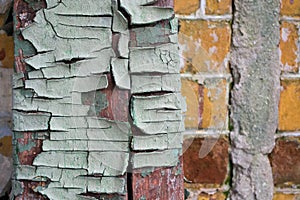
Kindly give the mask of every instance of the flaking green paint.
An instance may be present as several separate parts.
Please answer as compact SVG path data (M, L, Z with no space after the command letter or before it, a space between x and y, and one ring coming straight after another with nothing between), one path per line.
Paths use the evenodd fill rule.
M24 59L30 70L23 86L22 76L16 78L15 91L15 102L14 109L29 116L29 122L42 120L31 118L33 113L46 113L47 119L47 126L32 131L40 131L34 134L43 139L42 152L35 158L31 167L24 167L24 172L18 171L19 179L29 180L47 180L47 185L35 190L51 199L95 199L78 195L89 192L101 194L117 194L116 199L124 199L117 196L126 196L126 172L129 162L133 162L134 169L143 168L143 173L153 172L154 167L170 167L177 166L182 142L181 133L184 129L182 117L182 99L179 93L180 87L178 48L177 43L161 45L149 48L129 48L129 30L128 23L144 25L150 23L173 18L173 9L145 5L146 1L135 1L121 0L122 13L118 10L117 1L105 0L101 1L65 0L61 2L54 0L46 0L48 7L37 12L33 23L21 31L24 38L32 44L36 50L35 55ZM110 90L107 73L112 73L115 82L119 89L131 90L131 86L137 88L141 81L146 83L143 89L136 89L135 93L143 93L163 91L169 91L170 95L152 95L145 99L135 96L132 103L131 108L134 112L133 117L134 123L147 134L143 135L155 134L148 138L138 138L135 144L140 147L146 144L143 150L148 150L158 146L155 139L156 134L163 135L161 151L142 153L136 152L132 158L129 153L131 128L129 123L109 120L98 117L102 110L108 107L108 100L110 94L104 94L102 89ZM157 26L158 30L145 28L148 38L168 43L170 32L176 33L167 22L165 30L160 22ZM151 82L142 73L157 72L167 75L158 76L159 84L158 88L151 86ZM112 50L112 30L121 36ZM137 38L138 42L146 43L146 38L139 34ZM21 126L18 131L30 131L31 126ZM131 73L139 74L135 82L131 81ZM152 124L150 128L146 127L148 121ZM159 35L165 35L161 41ZM157 125L160 130L153 130ZM29 1L30 5L36 1ZM30 93L25 96L24 91Z

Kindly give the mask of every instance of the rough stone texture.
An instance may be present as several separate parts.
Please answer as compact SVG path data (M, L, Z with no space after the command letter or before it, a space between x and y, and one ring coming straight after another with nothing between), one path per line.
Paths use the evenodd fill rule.
M175 0L174 5L174 9L176 14L189 15L196 12L200 7L200 2L203 0L191 0L187 1L183 0Z
M232 94L233 108L233 113L232 118L235 130L232 134L233 144L236 148L240 148L249 153L261 153L265 154L270 152L273 148L274 140L273 136L276 129L277 117L277 111L279 92L279 76L280 72L278 66L279 55L278 55L277 46L279 42L278 3L274 1L268 4L264 2L257 2L239 1L235 4L237 9L235 14L233 42L233 53L231 61L233 70L234 80L234 85ZM243 13L251 11L251 16L246 17ZM247 19L248 23L244 25L243 20ZM261 17L263 13L266 17ZM260 20L260 25L256 22Z
M281 63L281 67L282 71L287 72L298 72L299 68L299 37L298 33L299 29L298 25L288 22L283 21L284 22L281 22L280 34L281 32L280 43Z
M234 165L233 184L231 190L231 199L242 199L246 197L250 199L272 199L273 193L273 185L272 170L268 159L266 155L261 154L257 154L253 155L246 153L242 150L237 149L233 149L232 154L232 161Z
M228 56L230 48L231 40L231 33L230 24L225 21L192 20L180 19L180 28L179 37L180 51L182 56L181 59L181 68L182 68L181 72L188 72L193 74L199 72L216 73L223 73L228 72L229 67L227 62L225 62Z
M300 17L300 12L299 8L300 6L300 2L296 0L281 0L281 15L296 17Z
M232 0L206 0L206 8L205 12L206 14L219 15L230 14L232 9Z
M256 200L260 199L271 200L273 196L273 184L272 173L267 154L271 152L274 146L274 135L277 127L280 78L280 72L278 48L280 35L279 28L279 10L280 4L279 0L271 1L253 1L244 0L240 1L234 1L235 9L233 25L233 42L231 63L233 71L234 83L232 94L232 119L234 131L231 133L233 172L233 183L230 196L231 200L242 199Z
M227 177L228 173L229 155L229 144L228 139L224 138L200 138L197 137L193 138L189 138L185 139L183 147L187 147L183 155L184 174L185 180L189 183L205 184L218 185L222 185L225 181ZM203 158L200 158L200 150L205 144L209 140L215 143L211 151L209 151L208 155Z
M294 80L282 80L281 83L282 88L281 92L279 108L279 130L282 131L296 131L300 130L300 112L299 108L300 104L299 98L300 100L300 80L296 79Z
M299 147L300 141L299 143L299 138L295 137L290 137L286 138L283 138L277 139L275 148L274 149L271 155L269 156L272 167L273 172L274 184L278 186L290 186L298 184L300 184L300 172L299 167L300 163L299 159L300 155Z

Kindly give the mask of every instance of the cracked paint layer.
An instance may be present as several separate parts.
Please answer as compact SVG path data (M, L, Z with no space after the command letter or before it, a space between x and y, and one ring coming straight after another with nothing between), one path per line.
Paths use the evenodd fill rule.
M272 172L268 157L274 146L274 137L277 127L277 123L280 81L280 74L279 55L278 48L280 35L279 22L279 12L280 4L279 0L271 1L235 1L234 4L236 9L234 14L233 29L233 42L231 64L233 72L234 84L232 94L232 110L231 119L233 123L234 129L231 133L232 150L231 154L233 165L233 182L230 199L244 199L255 200L262 199L271 200L273 197L273 185ZM244 15L244 13L252 13L248 15Z
M183 181L176 186L172 185L173 177L182 178L180 160L182 145L184 101L180 93L180 71L177 40L177 21L174 17L171 1L153 0L155 1L104 0L98 1L48 0L38 3L30 1L16 0L15 5L17 30L20 37L16 39L16 67L13 80L14 96L14 128L16 157L14 159L16 170L13 177L14 190L13 194L16 200L29 197L37 199L127 199L129 195L137 197L136 190L128 191L127 185L137 185L133 182L129 182L127 171L132 169L132 174L153 173L153 168L167 172L163 179L165 189L178 200L183 198ZM23 16L23 8L30 10L33 14ZM179 192L171 194L176 187ZM149 24L157 23L154 28ZM148 177L156 177L155 173Z

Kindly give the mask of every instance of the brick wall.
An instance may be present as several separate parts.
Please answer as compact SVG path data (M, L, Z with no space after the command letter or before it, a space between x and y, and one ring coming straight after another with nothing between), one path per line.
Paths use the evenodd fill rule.
M175 0L175 11L179 20L179 38L181 62L181 72L182 94L186 97L187 109L185 122L186 130L184 137L183 152L183 158L185 193L187 199L211 200L216 199L221 200L227 198L231 187L232 179L232 169L230 155L230 143L229 132L233 129L229 119L230 97L230 92L232 85L231 71L229 62L230 57L232 30L231 26L233 9L232 11L232 0ZM300 101L299 50L300 4L297 0L281 0L280 43L278 49L280 53L280 63L282 72L281 79L281 93L279 107L279 122L276 137L276 145L269 157L272 166L275 189L274 200L292 200L300 198L299 192L300 176L300 152L299 148L300 140ZM0 171L10 168L5 163L10 163L9 158L11 154L11 136L9 120L11 103L10 90L6 89L11 87L9 78L12 71L12 48L13 44L12 37L7 34L7 12L0 14L0 26L5 32L0 30L0 92L1 96L0 113ZM145 186L151 181L158 181L156 173L152 174L154 178L142 179L142 173L137 172L134 177L135 187L141 184ZM1 195L1 186L7 184L3 177L10 173L0 173L0 197ZM25 148L31 140L32 135L27 135L21 142ZM34 148L30 151L26 151L24 156L29 158L39 150ZM17 67L21 64L22 58L16 58ZM35 187L37 186L28 184L25 188ZM38 147L38 139L33 141ZM169 173L168 169L164 169L165 173ZM134 35L138 36L138 29ZM105 116L110 115L104 112ZM1 163L1 159L6 161Z
M219 1L213 0L192 0L188 1L182 0L175 0L175 11L179 19L179 40L181 56L181 68L182 94L186 97L187 105L187 109L185 122L186 128L183 157L186 195L187 199L226 199L228 192L230 183L229 140L228 136L229 132L229 95L230 85L232 81L229 66L229 61L231 41L231 26L230 24L232 16L231 0L223 0Z
M281 68L282 72L281 79L281 96L279 106L279 121L278 132L276 136L276 146L272 153L269 157L271 161L273 172L274 183L276 187L276 193L274 199L278 200L287 199L299 199L300 170L299 166L300 166L299 158L300 154L299 146L300 124L300 78L299 73L300 39L300 33L299 29L300 25L299 21L300 13L300 1L281 0L281 4L280 33L281 34L279 47L281 58Z
M186 195L186 199L226 199L231 186L231 170L229 134L232 127L229 122L229 112L231 81L231 76L228 58L230 57L231 41L232 0L192 0L188 1L175 0L175 10L180 22L179 40L182 62L181 61L182 93L187 99L187 108L185 124L187 129L185 134L184 153L183 157ZM299 29L300 5L299 1L281 0L280 41L279 48L281 60L280 64L282 72L281 79L281 91L279 109L279 123L276 138L276 145L273 151L269 156L271 163L275 188L274 199L295 199L299 198L297 187L300 183L299 156L300 105L299 46Z

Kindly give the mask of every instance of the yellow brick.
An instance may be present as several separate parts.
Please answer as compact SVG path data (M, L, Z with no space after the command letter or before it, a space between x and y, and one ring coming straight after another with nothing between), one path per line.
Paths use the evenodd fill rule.
M281 15L291 16L296 17L300 17L300 1L298 0L281 0Z
M212 21L196 20L180 20L180 24L181 26L179 34L179 42L181 51L181 55L183 62L183 66L182 72L188 72L192 73L203 72L214 72L221 73L228 72L228 64L226 61L230 49L231 35L231 31L230 26L227 22L223 21L216 22Z
M14 64L14 61L13 38L12 36L8 36L4 33L0 33L0 67L7 68L12 68Z
M12 137L10 136L6 136L0 139L0 154L4 155L2 156L11 157L12 155Z
M232 4L232 0L206 0L206 14L217 15L230 14L232 9L231 8Z
M225 200L226 198L226 197L223 193L209 194L201 193L198 198L198 200Z
M298 200L300 197L300 195L290 194L277 193L273 195L275 196L274 197L273 200Z
M298 66L297 55L298 49L297 45L298 41L298 30L296 25L291 23L286 22L282 22L280 31L281 33L280 42L281 62L281 66L283 71L292 72L297 72L298 70Z
M226 80L222 79L220 80L208 80L204 82L205 87L204 85L203 105L202 122L200 128L209 129L213 128L214 129L226 130L227 129L228 107L228 102L227 104L228 98L227 84Z
M280 99L279 110L279 130L282 131L296 131L300 130L300 80L285 80L281 82L282 88Z
M176 14L190 15L198 10L200 6L200 1L202 0L175 0L174 5L174 9Z
M187 112L185 114L185 127L187 128L191 128L198 129L199 123L199 101L200 93L199 95L200 89L199 83L185 79L182 79L181 84L182 82L182 88L181 90L182 94L186 99L187 108Z

